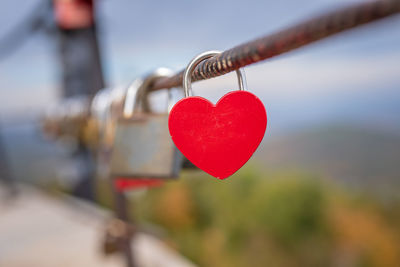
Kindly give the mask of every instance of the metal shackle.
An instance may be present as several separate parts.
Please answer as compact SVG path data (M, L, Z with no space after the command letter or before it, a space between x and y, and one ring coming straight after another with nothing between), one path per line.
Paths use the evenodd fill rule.
M200 54L192 59L187 66L184 71L183 78L183 86L185 97L189 97L189 96L193 95L191 84L191 75L196 66L202 61L208 58L221 54L221 52L219 51L207 51ZM246 82L245 73L243 69L237 69L236 72L238 80L239 86L239 90L245 91L247 88Z
M148 90L157 79L171 77L173 74L172 70L165 68L158 68L153 72L143 78L138 78L131 84L127 90L123 110L123 116L127 118L131 117L134 113L139 112L139 108L143 108L143 102L147 96ZM170 95L168 92L168 100L170 103Z

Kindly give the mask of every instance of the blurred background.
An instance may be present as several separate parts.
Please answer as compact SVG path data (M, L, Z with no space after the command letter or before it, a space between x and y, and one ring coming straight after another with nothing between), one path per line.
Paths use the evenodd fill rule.
M267 130L262 144L247 165L223 183L201 172L184 171L180 179L162 187L129 194L138 223L156 228L168 245L199 266L400 266L400 43L400 17L393 17L344 33L246 68L248 88L264 102L268 116ZM99 51L91 59L98 68L86 94L92 95L92 90L129 84L135 78L158 67L167 67L179 71L197 54L207 50L225 50L265 34L269 34L321 13L361 0L207 1L167 1L99 0L95 3L95 16L87 22L84 18L78 26L96 31ZM73 157L67 140L61 145L46 139L41 132L39 120L50 106L55 106L65 97L80 94L66 90L66 67L65 40L75 26L62 26L50 1L31 0L19 1L3 0L1 4L0 29L0 64L0 166L5 181L24 181L51 190L73 193L79 181L86 152L77 148ZM215 102L226 93L237 88L234 73L193 85L195 93ZM111 189L107 181L99 179L93 182L90 198L103 207L112 208ZM153 104L162 106L166 92L154 93Z

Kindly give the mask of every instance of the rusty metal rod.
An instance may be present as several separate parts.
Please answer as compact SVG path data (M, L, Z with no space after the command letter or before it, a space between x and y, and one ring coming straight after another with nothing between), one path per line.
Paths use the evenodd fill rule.
M362 3L358 3L353 5L324 14L273 34L265 36L225 51L221 54L203 61L196 67L192 74L192 82L216 77L236 70L240 68L290 51L352 28L384 18L395 14L400 13L400 0L375 0ZM170 78L161 78L154 83L151 89L153 91L165 88L182 87L183 70Z

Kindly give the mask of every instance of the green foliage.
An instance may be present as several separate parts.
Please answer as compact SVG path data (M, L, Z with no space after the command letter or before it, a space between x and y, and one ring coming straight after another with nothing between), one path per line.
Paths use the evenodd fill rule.
M140 202L146 206L146 210L141 209L141 218L164 226L183 253L204 266L246 266L243 261L255 259L249 248L255 251L262 250L276 250L275 254L288 249L296 253L296 249L306 243L318 242L322 238L328 239L325 210L327 205L321 185L312 180L304 178L297 174L298 179L288 178L293 177L293 173L283 174L263 175L254 168L249 167L242 170L234 176L224 181L210 178L201 173L184 175L181 181L171 183L162 188L151 190ZM169 199L175 198L179 191L185 191L186 196L172 206L159 209L160 201L175 203ZM190 220L178 213L178 209L189 214ZM209 250L213 250L216 256L210 259ZM171 219L171 213L175 213L175 218ZM261 251L265 257L269 252ZM183 223L179 220L190 221L190 223Z
M325 217L326 203L320 185L310 180L304 180L287 179L272 183L265 183L261 187L257 187L254 198L256 204L253 215L254 221L258 224L257 226L280 242L286 245L296 245L306 239L311 235L323 234L325 227Z
M137 222L161 226L166 232L166 240L181 253L200 266L233 267L250 266L254 267L275 266L299 267L306 266L400 266L400 235L388 218L398 221L398 212L391 212L374 200L353 194L307 173L291 171L259 172L257 168L248 165L228 180L221 181L210 177L201 172L187 172L177 181L168 182L164 186L150 189L146 194L136 194L132 200ZM99 190L104 195L104 184ZM103 203L108 206L109 199Z

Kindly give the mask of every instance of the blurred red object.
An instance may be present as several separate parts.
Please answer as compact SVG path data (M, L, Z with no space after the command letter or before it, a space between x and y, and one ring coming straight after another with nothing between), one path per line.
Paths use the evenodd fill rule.
M54 0L54 6L55 18L57 23L60 28L65 29L78 29L91 27L94 23L94 7L93 0Z
M134 179L116 178L114 181L114 185L117 190L117 191L122 192L129 190L141 188L152 187L157 187L163 185L164 181L160 179Z

